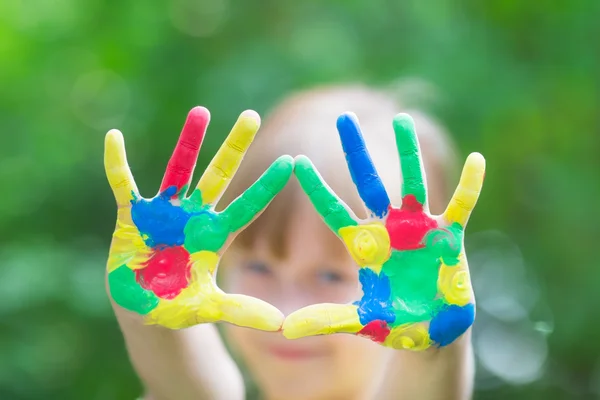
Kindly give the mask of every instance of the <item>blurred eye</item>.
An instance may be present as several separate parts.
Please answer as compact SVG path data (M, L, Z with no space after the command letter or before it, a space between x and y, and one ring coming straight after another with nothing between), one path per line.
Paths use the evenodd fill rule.
M344 279L343 275L337 272L330 270L324 270L318 272L318 280L324 283L338 283L344 281Z
M267 275L271 273L271 271L267 264L263 262L259 261L250 261L252 262L247 262L245 265L245 269L251 272L263 275Z

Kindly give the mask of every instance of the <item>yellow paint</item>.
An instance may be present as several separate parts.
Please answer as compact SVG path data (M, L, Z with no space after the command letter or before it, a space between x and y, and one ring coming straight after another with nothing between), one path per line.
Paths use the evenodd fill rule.
M190 284L175 298L171 300L161 299L158 306L148 315L147 323L161 325L171 329L180 329L203 323L223 321L246 327L268 331L278 331L283 323L284 316L279 310L265 302L248 296L226 294L216 286L214 276L219 260L218 254L206 251L201 251L191 255L192 262Z
M113 236L107 266L108 273L126 264L130 269L140 269L144 267L151 255L151 249L147 247L134 224L131 218L131 209L121 208L118 211L117 224Z
M439 272L438 283L438 289L449 304L454 304L459 306L463 306L471 302L473 295L471 283L468 269L467 269L465 260L461 260L461 262L455 266L448 266L442 262Z
M429 336L427 326L422 323L410 323L401 325L392 329L390 333L386 338L383 344L385 346L397 349L403 349L415 351L419 351L424 350L431 346L432 342Z
M353 305L331 304L316 304L301 309L289 315L285 320L283 324L283 333L286 338L291 339L295 339L308 336L319 335L324 335L336 333L357 333L364 327L360 322L357 310L357 306Z
M464 227L468 220L471 213L475 206L481 191L483 183L485 171L485 159L481 154L477 153L470 154L465 163L458 186L444 214L444 217L448 223L458 222Z
M126 207L130 206L130 202L133 198L132 193L137 193L137 188L127 162L124 141L123 137L120 131L116 130L110 130L105 137L105 150L104 161L106 174L110 185L114 193L117 203L119 207Z
M385 226L379 223L372 223L364 225L342 227L338 232L340 236L345 243L351 255L358 265L362 267L368 266L378 272L383 264L389 259L391 252L390 238Z
M253 140L260 125L260 118L256 112L248 110L242 113L225 141L205 171L198 184L198 188L202 195L203 204L213 204L217 202L227 187L233 176L237 170L246 152Z

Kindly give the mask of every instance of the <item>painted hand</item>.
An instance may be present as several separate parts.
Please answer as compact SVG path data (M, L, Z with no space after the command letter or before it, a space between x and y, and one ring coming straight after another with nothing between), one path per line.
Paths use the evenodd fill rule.
M360 195L371 215L368 220L359 220L326 184L308 158L301 156L296 158L295 173L303 189L330 229L343 240L349 252L360 267L358 274L364 296L352 304L319 304L306 307L289 315L283 325L284 335L289 338L344 332L364 336L385 346L400 349L423 350L431 346L446 346L463 334L474 322L474 294L470 283L468 267L463 245L464 228L480 193L484 176L485 160L478 152L468 156L458 187L443 216L429 215L425 178L413 121L408 115L398 113L393 122L403 178L402 195L403 200L400 208L393 207L365 146L356 117L352 114L344 114L338 120L337 124L349 169Z
M216 286L215 277L220 256L236 234L259 214L288 181L293 169L293 159L289 156L283 156L276 160L256 182L222 212L215 212L214 207L238 168L260 125L260 117L254 111L245 111L240 116L228 137L206 170L190 197L186 196L202 141L210 118L208 109L197 107L190 111L176 147L167 167L158 195L150 200L140 196L127 162L123 137L119 131L111 129L106 136L105 149L105 166L107 176L117 201L118 214L107 266L109 290L113 300L121 307L144 316L145 322L177 329L208 322L226 321L237 325L272 331L280 329L283 319L282 313L272 305L252 297L225 293Z

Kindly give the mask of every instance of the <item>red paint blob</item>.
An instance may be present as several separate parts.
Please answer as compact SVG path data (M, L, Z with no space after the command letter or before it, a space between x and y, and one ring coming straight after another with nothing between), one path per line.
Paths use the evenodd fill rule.
M438 227L437 222L428 216L423 211L423 205L416 200L415 196L411 194L404 197L401 209L390 208L388 217L386 223L386 228L389 234L392 248L400 251L407 250L414 250L424 247L423 238L429 231Z
M146 263L146 267L142 269L136 270L136 280L144 289L152 291L156 296L166 299L172 299L178 295L182 290L188 286L190 273L190 268L189 253L180 245L175 247L168 247L161 249L157 249L153 255Z
M381 320L375 320L370 322L360 331L356 334L361 336L366 337L377 343L383 343L390 332L390 328L388 327L386 322Z

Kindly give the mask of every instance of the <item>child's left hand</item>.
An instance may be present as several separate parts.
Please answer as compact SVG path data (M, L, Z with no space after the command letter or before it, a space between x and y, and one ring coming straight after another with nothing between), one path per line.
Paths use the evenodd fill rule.
M308 158L299 155L296 160L295 173L303 189L331 230L343 240L349 252L360 267L359 278L363 292L362 298L351 304L318 304L306 307L289 315L283 325L284 335L289 338L345 332L365 336L382 345L399 349L423 350L431 346L446 346L458 338L473 324L475 315L474 299L463 242L464 229L478 198L484 180L485 160L479 153L472 153L466 161L459 184L445 212L439 216L429 215L426 186L418 143L412 119L406 114L398 114L393 122L403 177L402 196L403 200L400 208L393 207L367 151L356 118L353 114L343 114L337 124L349 169L360 195L371 214L371 219L359 220L326 184Z

